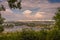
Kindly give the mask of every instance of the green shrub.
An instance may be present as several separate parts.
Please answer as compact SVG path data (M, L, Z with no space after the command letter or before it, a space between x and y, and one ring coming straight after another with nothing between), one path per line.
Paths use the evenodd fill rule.
M20 32L16 32L10 33L1 33L0 36L0 40L60 40L60 30L56 29L55 29L48 31L44 30L36 31L29 29L24 29Z
M2 25L0 25L0 33L4 31L4 29Z
M48 32L47 36L47 40L60 40L60 30L54 28L54 29Z

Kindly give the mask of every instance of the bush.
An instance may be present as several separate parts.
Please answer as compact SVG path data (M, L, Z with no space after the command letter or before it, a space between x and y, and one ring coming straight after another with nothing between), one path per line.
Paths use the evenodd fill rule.
M54 28L54 29L48 32L47 36L47 40L60 40L60 30Z
M60 30L55 29L48 31L44 30L36 31L29 29L24 29L20 32L8 33L4 33L0 34L0 40L60 40Z
M20 36L21 40L37 40L37 36L35 31L26 29L27 30L24 29L21 33L21 38Z
M27 23L27 26L32 27L34 27L37 26L33 23Z
M4 29L2 25L0 25L0 33L4 31Z

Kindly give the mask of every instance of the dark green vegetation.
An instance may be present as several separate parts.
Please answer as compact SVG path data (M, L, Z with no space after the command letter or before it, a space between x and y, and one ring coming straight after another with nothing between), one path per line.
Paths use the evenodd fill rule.
M4 22L3 18L2 18L0 13L0 40L60 40L60 8L58 8L58 12L57 10L55 17L54 15L55 23L54 27L53 25L52 28L49 30L45 30L43 29L39 31L37 31L30 29L24 29L20 32L7 33L1 33L4 29L3 30L3 25L2 25ZM28 26L32 26L32 27L36 24L29 23L31 24L27 24ZM12 0L10 1L14 2ZM15 6L14 5L14 7L15 7ZM10 26L11 26L11 25L10 24Z
M25 24L26 23L20 22L15 22L12 24L15 24L15 26L21 26Z
M0 15L0 33L4 31L4 29L2 24L3 24L5 19L1 16L1 12ZM0 6L0 11L5 11L5 9L3 5Z
M1 17L1 13L0 16L0 33L4 31L3 25L2 25L4 22L4 18Z
M0 40L60 40L60 20L59 22L60 18L60 11L58 9L58 11L54 17L55 21L55 25L53 26L52 27L50 30L45 30L43 29L39 31L37 31L30 29L24 29L20 32L7 33L0 33ZM58 14L58 15L57 16L57 14ZM29 25L30 25L30 24L29 23ZM32 23L32 25L33 25L33 24Z
M0 6L0 11L5 11L5 9L3 5Z
M14 8L15 9L16 8L21 9L21 0L17 1L18 0L7 0L8 4L11 9ZM3 32L4 29L2 24L4 23L4 18L2 18L1 13L1 11L5 11L6 10L3 4L0 4L0 33ZM7 26L11 27L14 25L11 24Z
M49 31L45 30L36 31L27 29L24 29L20 32L8 33L0 33L0 40L60 40L60 31L56 30L58 29L53 29Z
M36 31L31 29L23 29L22 31L19 32L13 32L13 33L0 33L0 40L60 40L60 26L59 25L60 25L60 21L59 20L60 20L60 18L59 18L60 16L59 15L60 13L59 14L57 13L58 15L55 15L54 18L55 19L55 25L54 26L52 26L52 28L50 30L44 30L43 28L42 30L39 31ZM58 10L59 13L60 11ZM57 22L59 22L57 23ZM58 21L57 20L58 20ZM30 25L30 24L29 25Z
M56 26L59 30L60 28L60 8L57 9L59 10L55 13L56 15L54 17L56 23L55 24L55 28Z
M13 9L17 8L21 9L21 0L17 1L18 0L10 0L6 1L8 2L10 8L15 8Z
M8 24L3 26L5 27L3 28L13 28L15 26L12 24Z
M33 23L27 23L26 26L33 27L37 26Z
M30 27L34 27L38 26L42 27L46 26L44 27L48 26L48 27L52 25L54 25L54 21L35 21L23 22L19 21L21 22L5 22L5 24L14 24L16 26L23 26L24 25Z
M5 17L4 19L1 15L1 11L5 11L5 7L2 5L0 5L0 33L4 31L3 25L2 24L4 23Z
M0 33L4 31L4 29L2 25L0 25Z

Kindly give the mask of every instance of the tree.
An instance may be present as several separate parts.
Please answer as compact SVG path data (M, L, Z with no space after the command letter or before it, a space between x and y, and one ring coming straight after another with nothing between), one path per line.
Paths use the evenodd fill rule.
M47 35L48 35L47 38L47 40L60 40L60 8L58 8L57 12L56 12L54 17L55 23L54 28L49 31Z
M0 25L2 25L3 24L5 19L1 17L1 13L0 16Z
M16 8L21 9L21 0L10 0L6 1L8 2L10 8L14 8L15 9Z
M15 8L21 9L21 0L7 0L8 3L10 8L12 9L12 8L16 9ZM4 6L3 5L2 3L0 6L0 12L3 11L5 11L6 10ZM0 24L2 24L4 19L4 18L1 17L1 12L0 15Z
M59 10L55 13L56 15L54 16L55 24L55 28L56 26L59 30L60 28L60 8L57 9Z
M1 11L5 11L5 9L3 5L1 5L0 8L0 25L2 25L4 21L4 18L2 18L1 13Z
M3 24L4 23L4 19L1 15L1 12L0 14L0 34L3 30L4 31L2 23ZM0 6L0 11L5 11L5 9L3 5Z
M15 9L16 8L21 9L21 0L7 0L8 4L11 9L14 8ZM1 4L0 7L0 30L2 33L3 29L2 25L4 22L4 18L2 18L1 13L1 11L5 11L6 10L3 4ZM1 2L2 2L2 1L1 0Z
M4 30L3 26L1 24L0 26L0 32L1 34Z
M16 9L15 8L21 9L21 0L7 0L8 3L10 8L12 9L12 8ZM1 4L0 7L0 34L3 30L4 31L3 25L2 25L4 22L4 18L2 18L1 13L1 11L5 11L6 10L3 4Z
M21 0L4 0L8 2L8 6L12 9L12 8L15 9L16 8L21 9L22 8L21 5ZM1 0L0 2L0 3L4 1Z
M1 17L1 13L0 15L0 34L3 30L4 31L2 24L3 24L4 20L5 19Z
M21 0L7 0L8 3L10 8L12 9L12 8L16 9L15 8L21 9ZM0 12L3 11L5 11L6 10L4 6L3 5L2 3L0 6ZM4 19L4 18L1 17L1 12L0 15L0 24L2 24Z

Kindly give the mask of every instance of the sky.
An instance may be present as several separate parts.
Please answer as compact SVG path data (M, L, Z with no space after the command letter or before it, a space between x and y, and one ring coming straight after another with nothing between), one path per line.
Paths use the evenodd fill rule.
M17 9L10 9L6 0L0 0L0 4L3 4L6 9L6 11L1 11L3 17L8 21L13 21L26 20L52 20L54 15L55 15L55 11L56 12L58 7L60 7L60 0L22 0L21 5L22 9L21 10Z

